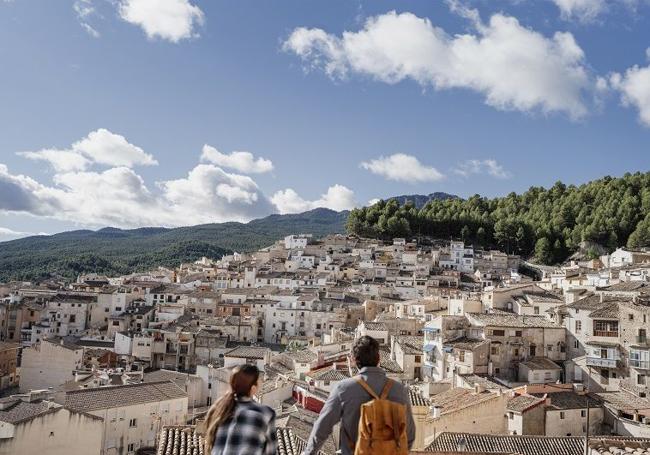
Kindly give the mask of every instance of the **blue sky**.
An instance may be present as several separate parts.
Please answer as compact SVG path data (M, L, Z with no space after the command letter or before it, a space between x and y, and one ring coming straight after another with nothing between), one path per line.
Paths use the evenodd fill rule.
M363 2L345 1L80 0L70 1L2 0L0 12L0 241L32 233L51 233L84 227L165 225L170 226L249 219L277 212L288 213L325 205L339 210L391 195L443 191L466 197L475 193L496 196L558 181L579 184L598 177L647 170L650 160L650 71L646 51L650 46L650 4L645 0L511 0Z

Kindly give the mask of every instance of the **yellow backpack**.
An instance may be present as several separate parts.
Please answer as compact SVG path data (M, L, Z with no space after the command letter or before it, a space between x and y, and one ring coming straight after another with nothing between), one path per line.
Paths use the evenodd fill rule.
M390 390L393 384L392 380L388 379L379 397L361 377L356 377L356 381L374 398L361 406L358 430L358 440L356 444L350 443L355 455L386 455L390 454L403 455L408 455L408 444L406 430L406 405L394 402L387 399Z

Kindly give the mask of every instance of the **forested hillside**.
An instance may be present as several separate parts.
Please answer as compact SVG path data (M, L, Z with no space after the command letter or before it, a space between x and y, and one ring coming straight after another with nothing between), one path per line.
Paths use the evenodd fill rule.
M347 212L337 212L326 209L318 209L293 215L275 215L245 223L220 223L170 229L160 228L146 228L130 230L107 228L96 231L87 230L67 232L50 236L38 236L0 243L0 282L16 279L35 280L56 276L74 279L78 274L92 272L117 275L146 270L158 266L177 266L182 262L194 261L204 256L215 258L232 251L251 251L267 246L286 235L301 232L322 236L332 233L344 233Z
M490 199L476 195L466 199L432 200L420 209L409 203L401 206L396 200L381 201L371 206L352 210L348 218L347 227L349 232L364 236L384 238L422 236L438 238L459 238L483 247L495 246L509 252L535 256L541 263L550 264L562 261L578 248L582 241L594 242L611 249L626 245L631 248L650 246L650 173L635 173L618 178L606 177L578 186L556 183L552 188L532 187L522 194L511 193L507 196Z

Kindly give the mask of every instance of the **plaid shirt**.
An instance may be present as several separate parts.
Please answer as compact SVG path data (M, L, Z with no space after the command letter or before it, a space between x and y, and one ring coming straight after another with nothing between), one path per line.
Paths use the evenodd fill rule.
M275 455L277 448L277 438L275 426L275 412L267 406L254 402L251 398L243 397L237 399L237 403L232 417L225 422L217 429L211 455Z

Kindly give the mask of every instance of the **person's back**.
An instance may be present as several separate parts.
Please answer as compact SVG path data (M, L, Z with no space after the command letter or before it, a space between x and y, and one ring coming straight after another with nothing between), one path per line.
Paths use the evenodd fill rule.
M277 447L277 439L275 427L275 412L267 406L255 402L252 398L260 386L260 372L255 365L241 365L234 368L230 379L231 391L225 395L210 408L206 417L206 431L205 436L206 444L206 453L213 455L275 455Z
M211 455L235 455L244 454L249 455L272 453L265 450L266 445L270 436L269 432L273 426L273 422L275 418L275 412L267 406L258 404L249 398L238 398L232 417L218 427L214 439Z
M315 455L331 432L334 425L340 421L341 425L339 440L339 447L343 455L350 455L354 453L353 448L359 439L358 430L362 404L370 402L373 398L355 378L350 378L342 381L334 387L312 430L304 455ZM415 438L415 425L413 420L408 391L403 385L394 382L388 392L387 399L406 406L406 413L408 446L411 446ZM378 365L379 361L378 346L377 342L370 337L362 337L354 344L353 353L357 364L364 365L372 364ZM379 397L388 379L384 370L378 366L362 366L359 371L359 376Z

